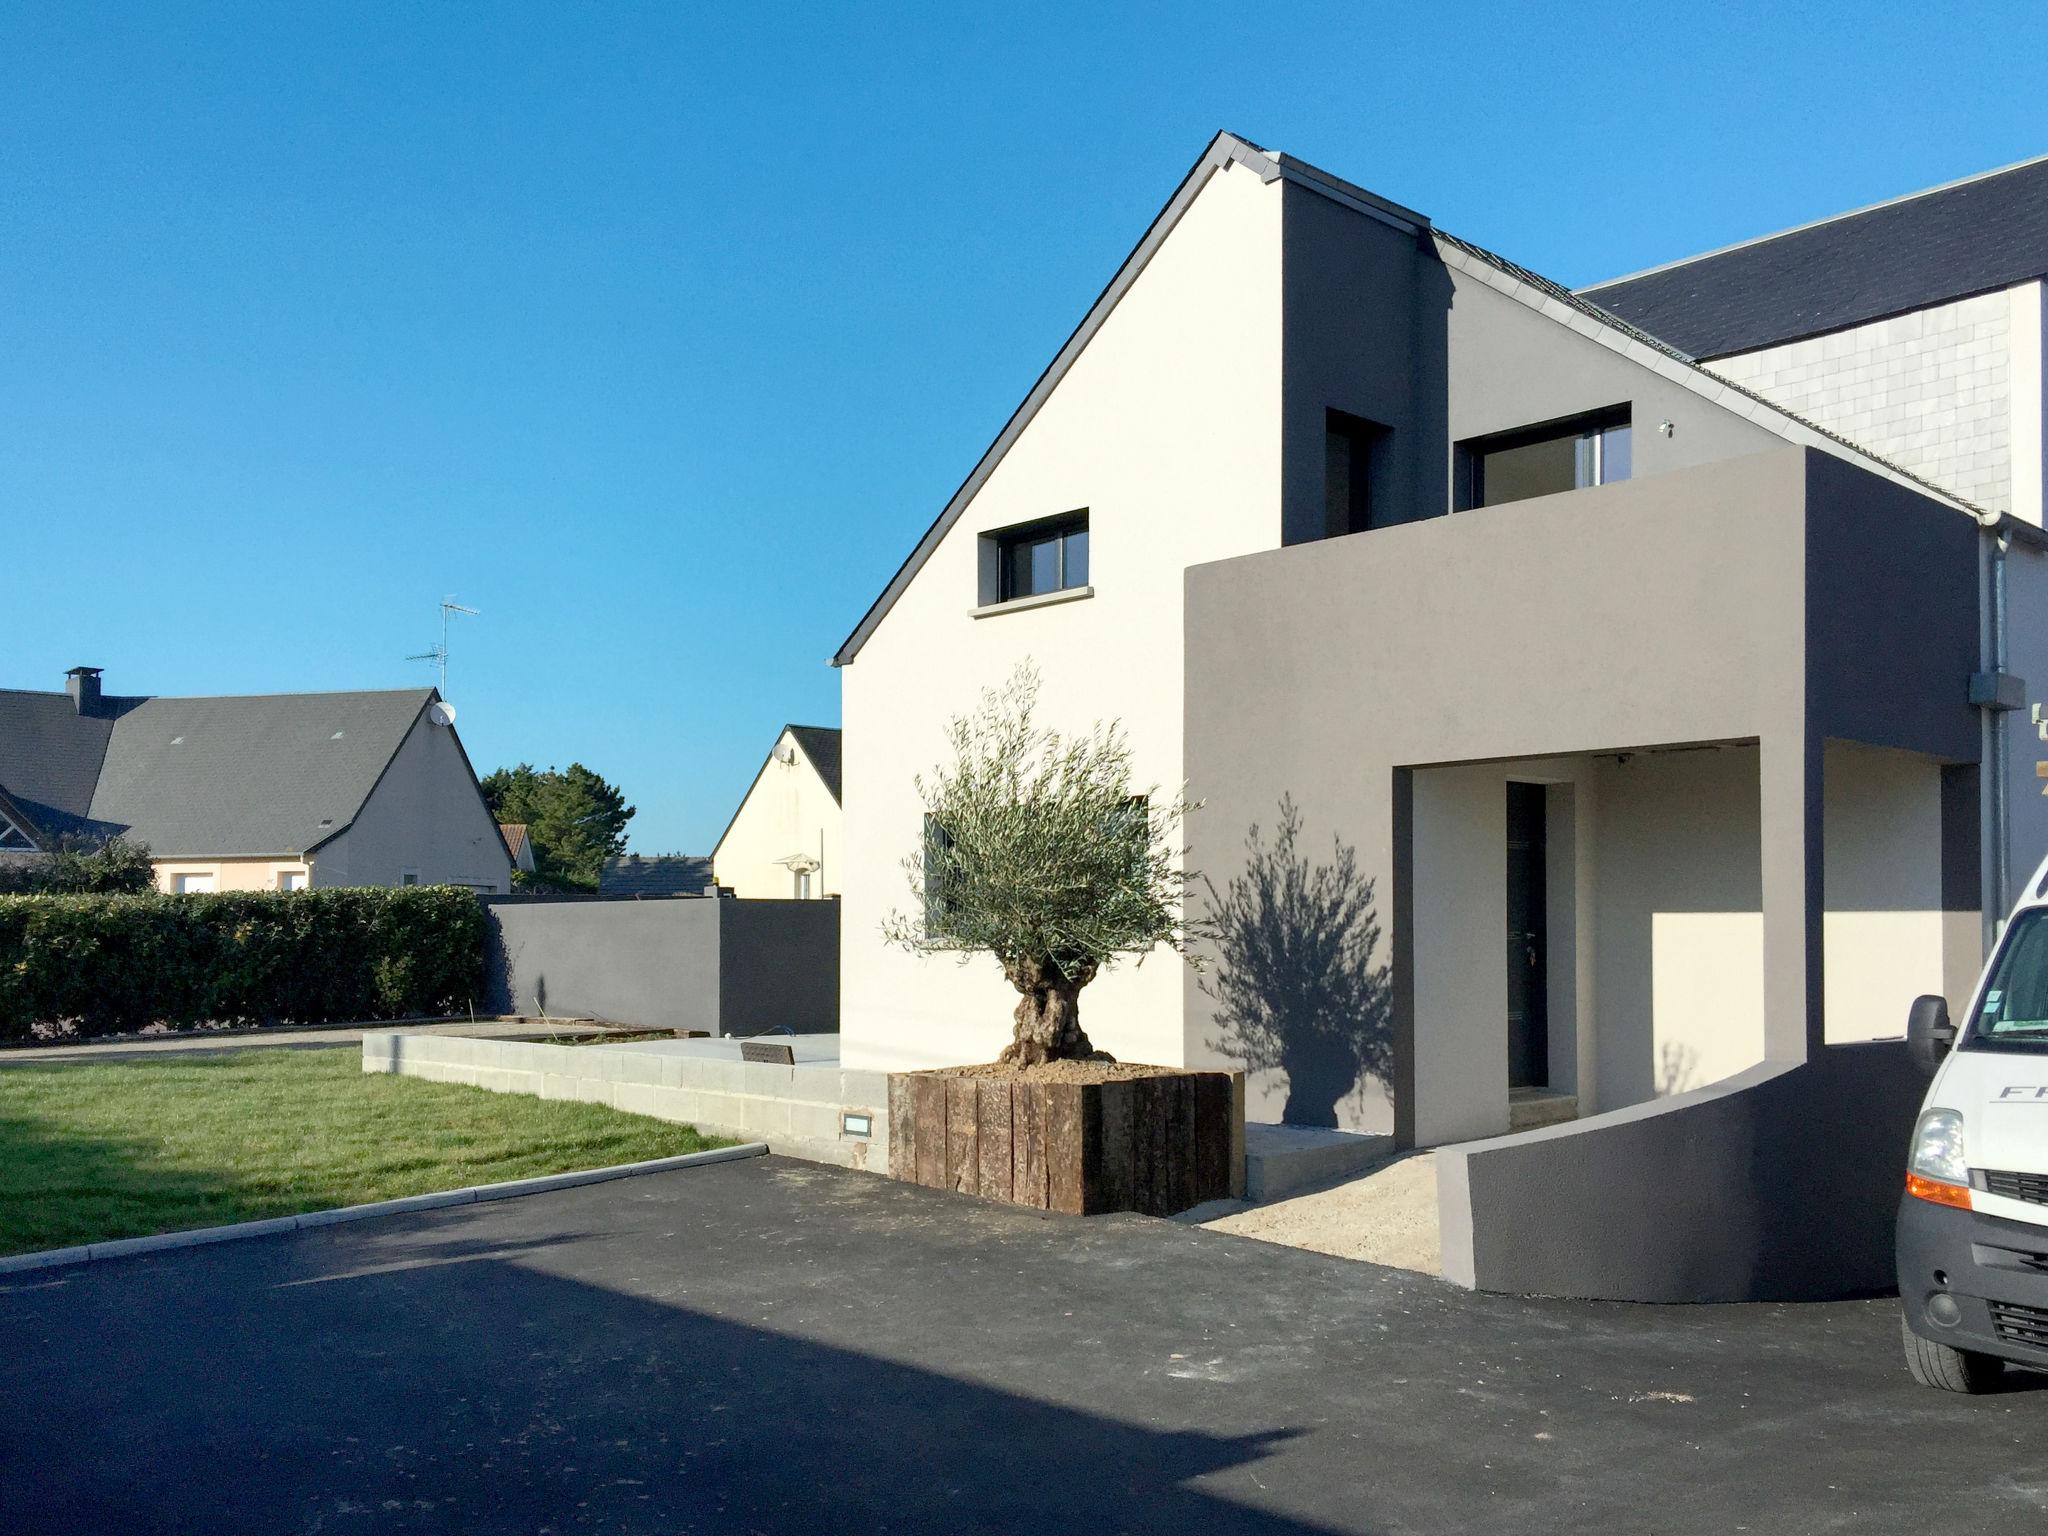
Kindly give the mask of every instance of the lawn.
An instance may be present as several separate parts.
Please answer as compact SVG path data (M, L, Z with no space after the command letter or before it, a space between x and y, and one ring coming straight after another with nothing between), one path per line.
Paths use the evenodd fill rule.
M728 1143L700 1136L693 1128L586 1104L362 1072L357 1047L329 1049L260 1049L181 1059L0 1067L0 1255L275 1216L485 1183L685 1153Z

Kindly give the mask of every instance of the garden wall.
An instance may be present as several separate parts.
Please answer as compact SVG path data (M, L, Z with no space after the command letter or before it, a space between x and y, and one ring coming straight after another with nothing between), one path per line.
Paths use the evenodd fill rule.
M710 1035L759 1033L781 1025L801 1034L837 1032L839 1017L839 902L681 897L645 900L488 898L483 902L492 933L487 948L486 996L492 1013L581 1016L634 1026L706 1031Z
M840 1069L835 1061L780 1065L690 1053L670 1045L567 1045L546 1042L411 1034L397 1031L365 1033L362 1048L362 1070L610 1106L619 1110L693 1125L708 1134L764 1142L777 1154L878 1171L889 1167L888 1079L880 1073Z

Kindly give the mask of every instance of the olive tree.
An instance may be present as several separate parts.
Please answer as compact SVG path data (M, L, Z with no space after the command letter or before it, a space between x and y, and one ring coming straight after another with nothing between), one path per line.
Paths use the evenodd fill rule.
M1014 1013L1014 1036L999 1060L1021 1066L1097 1055L1079 1021L1079 993L1120 956L1143 958L1161 947L1186 954L1183 901L1189 877L1182 869L1176 834L1188 807L1182 797L1132 789L1130 746L1114 722L1072 738L1037 724L1038 675L1027 663L1002 688L985 691L978 708L948 726L951 761L914 781L925 809L923 845L904 861L914 909L892 913L883 925L886 939L916 953L992 954L1021 997Z

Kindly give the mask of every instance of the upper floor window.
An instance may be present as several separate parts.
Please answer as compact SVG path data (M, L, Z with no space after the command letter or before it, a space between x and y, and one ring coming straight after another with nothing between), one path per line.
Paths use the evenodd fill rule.
M1591 415L1462 443L1458 448L1459 494L1457 499L1460 510L1501 504L1630 479L1632 465L1630 411L1624 406Z
M1010 601L1089 585L1089 536L1086 512L996 534L1000 585L995 601Z

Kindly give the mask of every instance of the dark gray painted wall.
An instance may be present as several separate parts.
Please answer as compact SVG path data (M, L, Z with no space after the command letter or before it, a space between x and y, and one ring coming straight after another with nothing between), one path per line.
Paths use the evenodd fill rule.
M784 1025L799 1033L831 1033L839 1028L840 901L834 900L719 899L721 1028L727 1033L749 1034Z
M1392 429L1376 452L1372 489L1375 521L1400 522L1444 514L1449 508L1446 362L1451 280L1429 237L1401 231L1292 183L1283 188L1283 544L1321 539L1325 530L1325 429L1327 411L1338 410Z
M1485 1290L1651 1302L1806 1300L1888 1291L1894 1286L1892 1227L1903 1179L1903 1157L1926 1081L1898 1042L1826 1047L1807 1065L1766 1065L1704 1090L1578 1124L1439 1150L1437 1170L1443 1211L1446 1277Z
M494 1011L589 1016L620 1024L747 1034L783 1024L800 1033L832 1032L838 1028L838 902L675 898L654 900L486 901L495 942L488 947L487 997Z
M1808 692L1815 731L1824 737L1889 744L1952 762L1977 761L1980 723L1967 698L1968 677L1978 668L1978 547L1981 532L1971 518L1817 450L1808 454L1807 613Z

